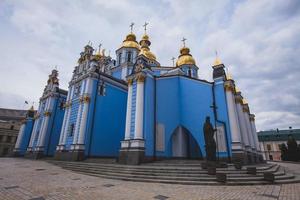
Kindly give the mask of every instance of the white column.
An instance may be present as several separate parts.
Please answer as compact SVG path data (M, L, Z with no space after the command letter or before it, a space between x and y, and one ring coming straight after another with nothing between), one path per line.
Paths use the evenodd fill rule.
M26 124L24 122L21 126L20 130L19 131L19 132L15 146L15 149L19 149L21 145L21 141L23 140L24 132L25 132L25 128Z
M33 129L32 132L30 139L29 146L28 144L28 148L32 148L35 136L36 136L37 132L37 130L36 130L40 119L38 118L37 118L34 123Z
M130 138L130 133L131 121L132 99L132 80L128 80L128 92L127 103L126 120L125 136L125 140L131 139Z
M65 112L64 116L63 125L61 131L60 140L59 145L64 145L66 141L68 128L70 116L71 110L71 99L73 95L74 90L74 86L71 86L69 91L68 94L66 101L66 103L69 103L69 106L65 108Z
M143 120L144 112L143 114L144 106L144 77L140 77L137 81L137 86L136 103L136 107L135 124L135 134L134 139L143 139Z
M257 151L261 152L259 151L261 151L259 143L258 136L256 130L255 122L255 118L253 115L250 120L253 134L255 144L256 150Z
M85 96L83 102L83 110L81 122L80 126L78 139L77 144L84 144L85 142L86 125L87 121L88 112L89 108L89 104L92 90L93 86L93 81L90 77L87 81L87 83L85 91Z
M243 137L246 149L247 148L251 147L250 146L250 144L247 134L248 134L245 122L243 110L241 103L240 101L237 105L238 114L240 125L242 132Z
M80 102L79 101L79 105L78 112L76 118L75 130L74 131L73 142L71 143L75 144L77 143L77 142L80 126L80 121L83 104ZM83 96L86 83L87 82L83 82L82 85L80 93L80 97L82 97ZM87 81L86 79L85 81Z
M250 124L249 114L246 110L245 112L244 110L245 122L247 130L247 134L250 145L252 149L253 150L254 150L254 146L252 134L252 130Z
M242 149L240 134L240 129L238 121L238 118L236 110L235 102L233 94L233 87L230 82L226 82L225 85L226 95L228 111L231 134L232 144L232 149Z

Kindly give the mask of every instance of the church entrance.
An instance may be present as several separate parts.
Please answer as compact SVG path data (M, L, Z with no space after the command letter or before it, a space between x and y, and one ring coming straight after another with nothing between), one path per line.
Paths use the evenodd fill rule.
M178 126L173 133L171 139L172 157L175 158L182 158L199 159L203 159L202 155L201 150L197 142L192 135L186 128L182 126Z

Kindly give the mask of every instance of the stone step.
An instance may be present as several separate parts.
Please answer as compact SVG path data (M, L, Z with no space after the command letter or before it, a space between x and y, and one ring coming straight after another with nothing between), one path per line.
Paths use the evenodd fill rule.
M80 168L94 170L98 170L115 171L131 173L138 173L163 174L188 174L192 176L195 175L203 174L207 174L207 170L202 170L200 169L196 171L182 170L160 170L154 169L156 170L150 169L141 169L121 168L116 168L104 166L100 165L101 166L92 166L94 165L88 166L80 164L73 164L63 163L65 164L59 163L60 164L54 163L56 164L63 167L74 168ZM247 175L246 171L227 171L217 170L217 172L229 174L227 175ZM265 170L269 172L275 173L278 171L279 167L278 166L273 170ZM263 173L259 171L258 173L257 171L258 176L260 174L262 175Z
M215 176L207 175L207 174L203 176L175 176L159 175L159 176L151 174L137 174L131 173L133 174L128 174L120 172L111 172L94 170L84 169L69 168L65 168L65 169L69 169L73 171L88 173L99 174L105 175L114 176L125 178L133 178L154 179L170 180L183 181L215 181L216 177ZM228 176L228 181L233 181L237 182L242 181L264 181L263 176L252 176L238 177L234 177ZM275 179L277 180L281 180L285 179L294 178L294 176L290 175L283 175L281 176L276 176Z
M104 167L120 169L125 169L144 170L150 170L169 171L171 170L176 171L207 171L199 167L174 167L154 166L150 166L138 165L140 166L134 165L130 166L130 165L109 164L97 163L76 162L56 161L48 161L55 164L58 163L56 164L78 165L89 167ZM239 172L245 172L246 174L246 167L241 170L237 170L232 167L233 168L217 168L217 171L224 172L234 172L232 173ZM279 166L274 164L270 166L257 168L257 172L264 171L265 171Z
M82 172L77 172L79 173L92 176L104 178L108 179L112 179L125 181L140 182L148 182L157 183L172 184L191 185L233 185L231 186L240 185L259 185L270 184L269 182L265 181L248 181L240 182L242 181L236 182L228 181L225 183L220 183L216 181L206 181L208 180L202 181L187 181L169 180L153 179L133 178L114 176L105 175ZM289 179L291 180L279 180L273 183L276 184L282 184L295 183L299 183L300 181L300 180L295 180Z
M195 172L184 171L184 173L175 171L138 171L129 169L123 170L117 170L108 168L90 167L81 166L71 165L73 166L67 165L61 165L63 168L80 170L81 169L86 169L95 172L99 171L106 172L117 172L127 174L138 174L136 175L142 174L140 175L146 174L158 176L164 175L173 176L179 176L177 177L184 176L194 177L201 176L205 176L207 175L207 171ZM226 174L230 177L241 177L252 176L245 173L228 173ZM285 174L283 171L279 172L275 172L276 177L277 176L281 176ZM256 175L263 175L263 173L259 173Z
M175 184L198 185L218 185L223 184L216 181L216 176L208 175L206 170L202 170L201 168L187 167L177 167L149 166L133 166L113 164L78 162L55 161L49 160L48 162L59 166L65 169L71 170L75 172L104 178L130 181L145 182L168 183ZM223 168L218 169L217 172L222 172L227 174L227 180L226 185L244 185L267 184L271 184L263 180L263 172L269 171L275 173L275 184L287 183L291 183L299 181L293 174L285 174L285 171L278 165L269 165L267 166L259 167L257 175L252 175L246 174L246 170L225 169Z

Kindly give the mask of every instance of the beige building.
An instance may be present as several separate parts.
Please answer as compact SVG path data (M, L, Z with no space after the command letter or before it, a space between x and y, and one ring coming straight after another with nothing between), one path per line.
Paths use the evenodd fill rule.
M14 148L15 144L22 121L24 119L27 112L26 110L22 110L8 109L0 108L0 156L7 156L11 155Z
M284 130L279 130L261 131L257 133L258 135L259 143L262 150L264 159L267 160L271 160L280 161L281 159L281 154L280 145L284 143L287 146L288 137L291 135L295 138L299 146L300 142L300 129L290 129L292 128Z

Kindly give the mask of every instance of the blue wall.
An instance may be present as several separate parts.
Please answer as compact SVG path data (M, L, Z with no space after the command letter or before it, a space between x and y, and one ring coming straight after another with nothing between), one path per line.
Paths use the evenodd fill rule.
M24 126L25 126L23 135L21 139L20 150L19 148L20 152L20 155L24 155L26 151L30 141L31 136L34 123L34 119L30 118L27 118L25 123Z
M213 126L215 121L212 107L213 101L212 84L207 82L192 79L181 76L171 76L173 77L159 78L157 82L157 117L156 122L164 125L165 131L165 152L157 152L157 156L161 156L172 157L172 145L171 138L177 126L182 126L188 130L192 137L190 137L190 144L195 147L197 146L191 138L195 139L201 150L201 155L206 156L205 149L205 143L204 139L203 126L206 116L210 116L210 118ZM225 122L227 130L227 142L231 141L226 102L223 83L221 83L215 87L217 113L218 119ZM228 153L220 153L220 157L226 157ZM229 143L229 147L231 148Z
M170 138L172 133L180 123L179 92L179 77L175 76L173 77L172 77L157 79L156 86L156 108L157 113L156 122L159 123L164 124L165 132L165 151L163 152L157 152L157 156L170 156L172 152L170 148L167 148L168 144Z
M120 141L123 140L125 131L126 112L127 100L127 91L119 88L108 83L104 83L106 84L106 92L105 96L97 95L95 109L94 118L92 126L91 139L86 140L87 144L90 142L89 152L89 156L106 156L110 157L118 155L120 147Z
M155 132L154 127L155 124L154 119L155 108L154 107L154 97L155 99L154 92L154 87L155 82L153 78L147 77L145 81L144 90L144 112L143 127L143 131L145 142L145 156L149 156L153 155L154 149L154 136Z
M55 99L54 107L53 107L51 115L47 129L46 137L45 142L45 147L44 154L48 156L53 156L56 149L56 147L58 144L61 131L64 114L65 109L61 108L60 107L60 102L65 102L66 98L66 96L59 96L61 97Z

